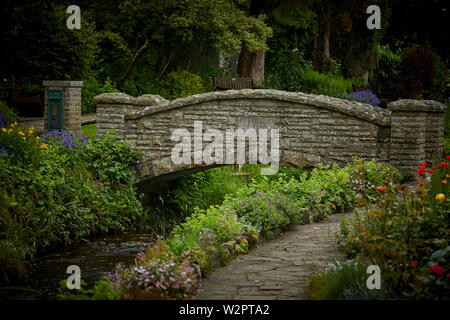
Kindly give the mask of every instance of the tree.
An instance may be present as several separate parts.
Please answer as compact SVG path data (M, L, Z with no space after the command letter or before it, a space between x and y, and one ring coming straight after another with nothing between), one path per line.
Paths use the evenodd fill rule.
M19 79L27 84L41 85L43 79L82 79L88 75L95 58L97 50L97 42L95 26L86 18L80 30L69 30L66 26L66 20L68 16L66 12L67 7L60 4L51 4L47 2L36 3L31 1L6 1L3 5L3 10L0 19L3 25L0 31L0 36L3 42L0 58L1 73L3 77L9 78L13 77Z
M129 0L121 5L122 16L126 17L129 28L141 43L120 82L121 85L132 75L137 62L150 47L155 46L161 48L161 58L159 72L159 76L165 73L169 66L177 56L189 57L189 51L198 47L214 49L218 50L226 55L230 55L235 51L239 50L244 43L252 50L257 50L265 48L265 40L271 33L271 29L264 24L263 17L256 18L247 16L230 0L171 0L163 1L155 0L151 1Z

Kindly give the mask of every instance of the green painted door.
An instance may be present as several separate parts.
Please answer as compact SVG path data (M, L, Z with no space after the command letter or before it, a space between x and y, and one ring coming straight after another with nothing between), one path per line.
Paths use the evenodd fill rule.
M63 121L63 90L58 88L49 88L48 93L48 129L51 130L56 129L61 130Z

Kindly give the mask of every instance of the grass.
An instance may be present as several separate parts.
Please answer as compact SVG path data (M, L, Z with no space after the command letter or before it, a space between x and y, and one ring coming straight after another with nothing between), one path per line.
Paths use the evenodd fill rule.
M96 139L96 123L92 124L85 125L81 127L83 134L83 136L87 137L90 139Z

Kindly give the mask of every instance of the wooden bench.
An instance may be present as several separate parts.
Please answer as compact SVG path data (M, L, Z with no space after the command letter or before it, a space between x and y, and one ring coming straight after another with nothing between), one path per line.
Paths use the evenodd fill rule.
M220 91L234 89L234 90L247 89L254 89L254 83L253 78L243 78L221 77L213 77L213 85L214 91Z

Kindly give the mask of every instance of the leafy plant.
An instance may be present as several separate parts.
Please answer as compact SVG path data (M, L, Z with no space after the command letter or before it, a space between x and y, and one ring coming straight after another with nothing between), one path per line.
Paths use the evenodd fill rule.
M329 300L352 299L362 299L366 300L370 299L383 298L383 292L379 290L369 290L366 285L367 275L365 265L352 260L349 260L341 263L337 261L333 264L331 264L324 270L315 273L310 277L307 289L309 294L309 298L313 300Z
M195 94L204 93L203 84L201 77L195 74L191 73L187 71L174 71L169 73L165 79L161 80L159 84L160 88L160 95L170 100L183 97L189 96Z
M450 175L447 161L443 162L428 171L436 178L431 178L431 185L424 183L424 179L419 179L418 191L410 191L408 186L395 184L389 179L385 180L383 185L376 188L377 195L367 195L361 202L366 208L360 212L356 211L353 218L348 221L341 223L340 246L349 256L378 265L382 270L385 287L389 292L389 296L396 298L413 298L440 299L444 298L449 289L448 282L444 279L450 267L448 257L443 250L448 247L449 231L449 218L448 213L450 208L449 191L445 178ZM428 174L425 169L428 164L423 164L418 171L418 175ZM375 205L370 205L373 200Z

